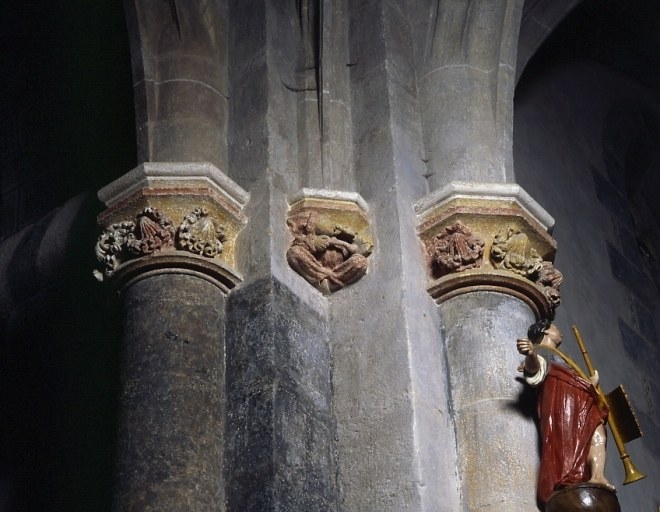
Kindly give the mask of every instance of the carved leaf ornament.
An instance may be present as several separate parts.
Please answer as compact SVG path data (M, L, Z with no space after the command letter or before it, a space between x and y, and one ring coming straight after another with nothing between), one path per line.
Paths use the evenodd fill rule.
M531 245L528 236L517 229L510 227L505 231L499 233L494 237L490 256L491 262L495 268L510 271L532 280L543 293L554 309L560 304L560 295L559 288L563 280L563 274L553 266L552 262L543 260Z
M225 228L209 215L206 209L198 208L186 216L179 228L177 235L177 248L208 257L214 257L220 254L223 249L223 244L226 240Z
M490 262L493 268L513 273L530 280L541 290L554 310L560 303L560 295L559 288L563 280L563 274L553 266L552 262L543 260L531 243L529 237L519 229L509 226L507 229L498 233L493 240L489 256ZM467 227L459 221L445 227L443 231L428 242L426 246L427 258L432 276L437 279L448 275L482 267L483 262L484 242Z

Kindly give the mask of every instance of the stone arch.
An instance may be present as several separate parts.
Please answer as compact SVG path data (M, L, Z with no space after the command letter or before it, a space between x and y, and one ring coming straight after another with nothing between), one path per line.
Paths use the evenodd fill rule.
M528 63L546 39L560 23L582 0L526 0L523 7L519 33L516 63L516 81L517 83Z

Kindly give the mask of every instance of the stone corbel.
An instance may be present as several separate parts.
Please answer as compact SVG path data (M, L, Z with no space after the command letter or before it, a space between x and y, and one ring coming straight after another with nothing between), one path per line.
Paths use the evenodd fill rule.
M196 275L212 282L227 292L242 280L236 269L236 238L247 221L243 209L250 196L211 163L145 162L98 192L99 198L108 208L98 216L98 222L104 230L96 245L96 255L104 267L94 273L98 280L111 280L122 285L137 279L160 273L178 273Z
M307 281L324 294L328 295L358 280L366 274L368 266L368 258L372 251L373 241L367 214L368 210L366 202L356 193L311 189L303 189L288 200L290 206L287 217L287 223L293 239L287 253L287 260L290 266Z
M553 265L557 244L549 233L555 221L519 185L503 184L452 182L447 186L428 196L414 206L419 220L418 234L425 247L429 274L433 281L427 290L438 304L460 294L476 291L495 291L515 296L526 302L538 317L552 318L560 300L559 289L563 276Z

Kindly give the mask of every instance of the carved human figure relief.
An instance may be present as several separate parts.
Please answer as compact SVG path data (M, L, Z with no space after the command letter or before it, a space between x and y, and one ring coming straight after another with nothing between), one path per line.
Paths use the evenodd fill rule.
M290 217L286 222L294 238L287 252L287 260L292 268L324 294L330 294L356 281L365 275L368 265L367 258L372 250L372 244L350 228L339 224L335 224L329 219L324 218L314 211L304 211Z
M435 236L427 246L427 255L433 276L438 278L453 272L457 272L481 266L483 253L484 242L477 237L464 225L460 221L444 228L444 232Z

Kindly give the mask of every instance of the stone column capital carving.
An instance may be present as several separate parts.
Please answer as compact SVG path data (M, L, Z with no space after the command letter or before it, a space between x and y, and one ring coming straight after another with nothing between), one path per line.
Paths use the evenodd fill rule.
M563 276L553 265L557 244L549 233L554 223L552 217L517 184L453 182L424 198L414 206L419 221L418 233L425 247L429 273L433 281L427 290L438 303L460 294L478 290L497 291L518 297L529 305L536 315L552 318L560 300L559 289Z
M287 261L294 270L321 292L328 295L360 279L366 274L368 266L368 258L372 251L373 241L367 216L368 206L358 193L313 189L303 189L289 198L290 208L287 217L287 224L293 237L291 244L287 252Z
M247 221L242 209L250 198L248 194L211 163L146 162L100 190L98 196L108 208L97 217L104 230L96 245L97 258L103 263L103 268L94 272L98 280L112 279L122 284L155 273L179 273L199 275L228 291L242 279L236 269L236 237Z

